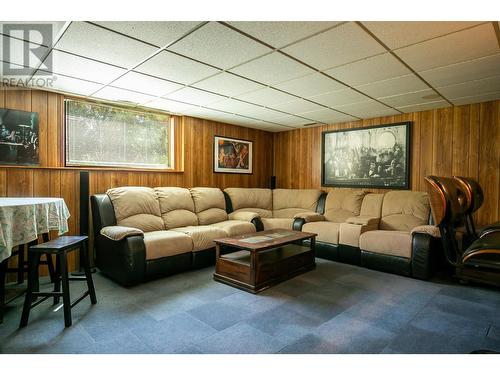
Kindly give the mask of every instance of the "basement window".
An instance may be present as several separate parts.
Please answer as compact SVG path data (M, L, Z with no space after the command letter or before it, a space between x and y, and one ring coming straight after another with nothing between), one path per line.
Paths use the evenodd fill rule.
M74 100L65 100L65 154L67 166L119 167L124 168L151 169L173 169L173 118L168 115L140 111L84 101Z

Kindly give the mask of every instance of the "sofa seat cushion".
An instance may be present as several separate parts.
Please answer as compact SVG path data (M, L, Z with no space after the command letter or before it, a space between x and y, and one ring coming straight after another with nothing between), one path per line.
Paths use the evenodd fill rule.
M228 237L227 233L223 229L210 225L202 225L198 226L191 226L176 228L170 231L180 232L190 236L193 242L193 252L204 250L210 248L215 247L215 242L214 244L213 239L220 238L224 238Z
M359 245L361 250L369 251L375 253L390 255L408 258L411 258L412 252L412 236L410 232L404 231L372 230L374 231L368 231L362 234L359 239Z
M293 220L295 219L291 218L261 218L264 228L264 230L279 229L285 229L292 230Z
M212 224L209 226L215 227L221 229L226 232L228 236L235 236L244 234L248 233L252 233L256 232L255 226L251 222L239 220L228 220L221 222Z
M319 241L328 243L333 244L338 244L339 240L339 234L340 224L333 222L328 222L324 221L324 222L319 221L315 222L305 223L302 228L302 231L306 232L315 233L317 234L316 240Z
M156 259L191 252L193 248L193 242L190 236L183 233L164 230L159 231L155 231L144 233L144 241L146 253L146 260Z
M272 211L270 210L260 208L252 207L248 207L250 208L246 208L238 209L232 212L234 215L234 213L243 212L252 212L256 213L262 218L271 218L272 216Z

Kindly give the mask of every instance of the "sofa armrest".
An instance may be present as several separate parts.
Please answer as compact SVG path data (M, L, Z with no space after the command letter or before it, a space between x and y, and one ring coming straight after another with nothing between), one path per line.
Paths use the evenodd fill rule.
M360 225L367 225L371 226L379 224L380 218L368 216L357 216L355 217L347 218L346 223Z
M420 233L427 234L435 238L440 238L440 232L438 227L433 225L422 225L420 226L415 227L411 230L411 234Z
M144 232L141 230L136 228L121 226L107 226L102 228L100 232L101 235L111 240L116 241L120 241L127 237L139 235L140 236L144 236Z
M308 212L303 212L301 213L295 214L293 218L296 219L303 219L305 223L320 221L325 221L325 217L321 214Z
M229 220L238 220L250 222L255 219L260 217L261 216L257 213L248 211L241 211L237 212L233 212L228 215Z

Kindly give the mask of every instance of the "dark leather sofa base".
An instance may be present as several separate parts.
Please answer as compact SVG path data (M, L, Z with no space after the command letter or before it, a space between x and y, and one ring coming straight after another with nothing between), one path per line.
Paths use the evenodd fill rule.
M359 248L345 245L337 245L324 242L320 241L316 241L316 245L315 249L316 256L320 258L355 265L361 265L361 253Z
M178 273L184 272L192 268L192 252L188 253L182 254L146 261L146 267L144 280L151 280L171 275Z
M406 276L412 276L411 267L411 261L407 258L394 256L375 253L370 252L361 250L361 265L365 267L377 270L401 275Z

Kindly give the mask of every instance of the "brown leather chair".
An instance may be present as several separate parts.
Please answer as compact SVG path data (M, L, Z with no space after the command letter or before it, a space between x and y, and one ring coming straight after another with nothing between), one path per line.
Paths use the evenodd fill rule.
M435 224L439 227L447 261L455 267L457 277L462 280L470 280L500 286L500 231L490 231L477 238L463 250L457 239L457 228L467 221L467 216L479 208L481 199L473 200L475 194L464 190L464 185L454 178L429 176L424 179L428 185L432 213Z

